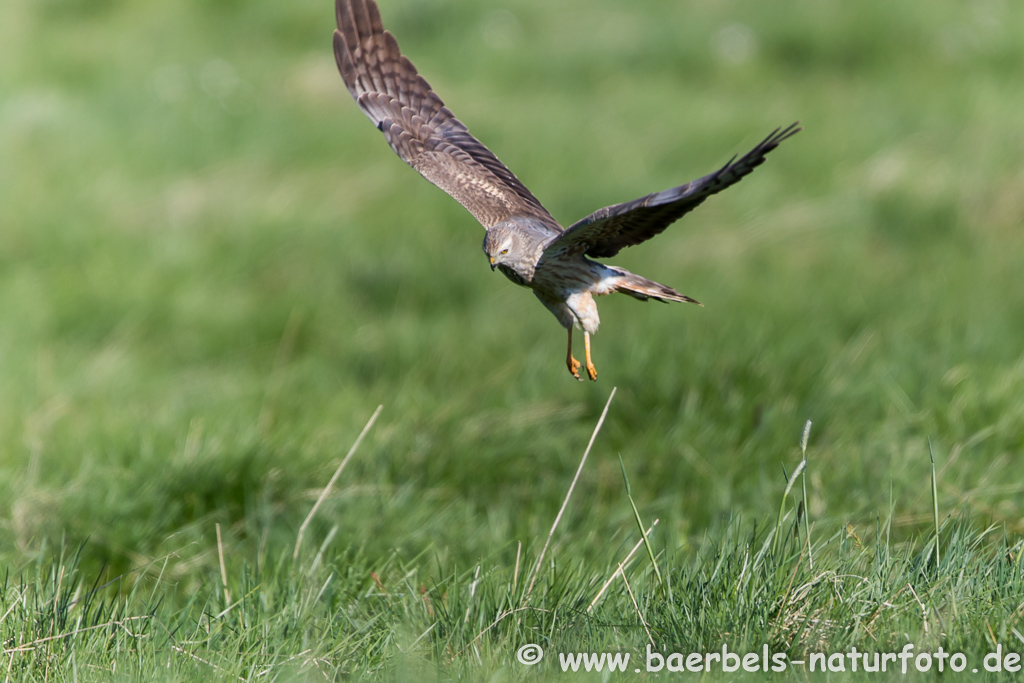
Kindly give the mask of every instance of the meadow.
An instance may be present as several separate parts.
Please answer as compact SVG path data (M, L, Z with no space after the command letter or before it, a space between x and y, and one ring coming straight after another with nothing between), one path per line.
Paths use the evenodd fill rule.
M599 208L700 177L793 120L805 126L750 176L651 241L611 261L696 297L705 308L604 298L594 352L600 380L578 384L564 370L564 331L532 295L489 270L473 217L399 161L351 100L334 66L330 1L5 0L0 5L0 669L8 680L563 680L557 652L629 652L639 662L651 641L662 653L773 651L799 661L816 652L958 651L977 669L988 652L1024 653L1024 92L1024 6L1002 1L811 2L381 0L384 23L448 105L565 225ZM605 406L608 412L542 559L542 549ZM379 405L378 416L314 514L309 513ZM793 665L784 674L720 673L726 680L824 676ZM535 667L519 663L516 652L534 643L547 653ZM654 678L630 669L589 674L596 680ZM907 680L942 678L936 666ZM976 680L1013 679L1008 669Z

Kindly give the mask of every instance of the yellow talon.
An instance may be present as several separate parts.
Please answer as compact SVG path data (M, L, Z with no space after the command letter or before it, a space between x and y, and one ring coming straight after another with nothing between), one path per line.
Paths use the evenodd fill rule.
M592 381L596 381L597 377L597 372L591 358L590 343L590 337L589 333L585 331L585 344L586 366L587 374Z
M581 380L578 371L581 366L580 362L573 357L572 352L572 329L571 326L568 330L568 346L566 362L569 371L577 380Z

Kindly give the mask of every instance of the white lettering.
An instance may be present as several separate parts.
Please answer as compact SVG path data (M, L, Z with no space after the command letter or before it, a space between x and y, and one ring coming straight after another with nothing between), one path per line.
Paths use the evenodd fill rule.
M990 653L985 656L983 663L985 670L991 672L1000 672L1002 669L1002 661L1001 644L997 644L996 652ZM994 663L990 663L991 659Z
M652 652L650 644L648 644L646 650L646 670L649 672L659 672L665 665L665 659L659 652ZM656 664L651 663L656 660Z

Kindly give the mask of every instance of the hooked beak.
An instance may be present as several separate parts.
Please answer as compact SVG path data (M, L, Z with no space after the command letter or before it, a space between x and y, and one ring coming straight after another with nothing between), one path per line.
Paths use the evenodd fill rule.
M496 267L495 260L494 256L489 256L489 259L491 270L494 271Z

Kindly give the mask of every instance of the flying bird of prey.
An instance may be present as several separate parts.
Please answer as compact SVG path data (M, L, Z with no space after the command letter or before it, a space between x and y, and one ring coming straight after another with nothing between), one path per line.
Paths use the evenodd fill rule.
M336 0L337 29L332 40L338 68L351 95L401 159L464 206L487 230L482 246L492 266L518 285L528 287L568 331L567 368L579 380L580 363L572 355L572 330L575 325L584 330L585 368L590 379L596 380L597 372L591 358L590 336L598 330L599 318L594 296L620 292L636 299L699 303L669 287L622 269L590 259L614 257L622 249L651 239L712 195L738 182L763 162L770 151L800 130L798 123L776 130L748 153L708 175L688 183L627 202L605 207L564 229L522 183L452 113L402 53L393 35L384 29L375 0Z

